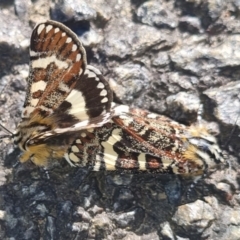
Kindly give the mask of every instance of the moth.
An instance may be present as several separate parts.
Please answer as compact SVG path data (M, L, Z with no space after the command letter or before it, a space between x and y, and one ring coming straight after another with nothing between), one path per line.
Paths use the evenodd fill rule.
M31 36L30 45L30 71L28 79L28 84L27 93L21 120L14 135L14 143L18 145L23 152L20 161L23 162L30 160L37 165L42 166L46 165L49 159L62 158L73 141L78 136L82 129L86 129L101 126L109 120L111 115L112 92L107 81L103 77L99 70L87 64L86 56L86 52L78 38L72 31L60 23L53 21L46 21L48 22L38 24L34 29Z
M121 170L134 172L143 171L173 174L179 174L187 176L198 176L202 175L208 170L215 169L218 164L225 162L222 152L218 145L215 137L210 134L204 125L197 123L196 125L186 126L170 119L166 116L160 115L141 109L135 108L131 108L125 105L115 105L113 108L115 112L115 116L107 123L99 128L84 130L74 141L66 156L66 158L71 165L86 166L90 166L94 171L105 170Z
M31 37L30 50L30 71L28 81L27 93L21 120L13 137L15 142L23 152L20 161L25 162L30 160L39 166L45 166L53 159L65 158L71 166L87 166L95 171L103 170L144 171L188 175L201 175L208 169L214 167L220 162L224 162L224 158L215 138L202 125L185 126L164 116L155 114L148 111L114 103L111 89L108 82L104 78L99 70L87 64L85 51L77 36L65 26L57 22L49 21L38 24L34 29Z

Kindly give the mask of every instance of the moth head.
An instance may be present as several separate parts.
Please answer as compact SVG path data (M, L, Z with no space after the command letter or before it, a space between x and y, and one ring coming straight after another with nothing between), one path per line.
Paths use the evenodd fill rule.
M24 128L21 123L20 123L15 133L14 134L14 144L18 145L21 150L23 151L27 151L29 147L40 144L41 136L45 132L47 131L47 127L45 126L35 126Z
M48 161L52 159L59 159L63 158L65 153L66 153L69 146L76 137L72 132L64 132L60 134L56 134L54 131L56 126L54 121L50 118L46 118L36 122L31 117L31 122L26 120L22 121L19 125L14 135L14 143L19 146L23 153L20 158L20 162L25 162L29 160L35 164L39 166L44 166L48 165Z
M54 120L50 118L45 118L40 115L36 114L30 118L22 119L22 120L17 127L13 137L14 141L14 144L18 145L19 147L22 151L26 151L29 146L40 144L39 142L44 134L47 135L47 132L49 132L55 127L54 122Z

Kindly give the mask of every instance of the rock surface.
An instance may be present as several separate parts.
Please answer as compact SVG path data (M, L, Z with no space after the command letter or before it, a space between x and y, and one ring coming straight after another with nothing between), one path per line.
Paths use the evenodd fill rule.
M210 0L182 1L153 0L147 1L115 1L107 0L74 1L70 0L54 1L39 0L33 1L16 1L0 1L0 117L1 123L13 132L19 120L25 96L26 80L28 73L28 50L30 34L36 22L51 19L63 22L79 35L88 53L88 62L100 69L111 84L119 100L127 104L136 106L169 116L178 121L188 124L195 123L199 104L203 105L203 117L207 125L213 126L230 167L223 168L207 176L190 190L191 180L168 175L135 174L100 172L96 173L90 172L86 169L72 168L64 162L56 163L47 171L31 165L22 165L18 163L20 153L7 139L3 139L0 146L0 239L82 239L122 239L126 240L163 239L209 239L214 240L239 239L240 212L239 173L240 147L239 143L240 111L240 46L239 1L214 1Z

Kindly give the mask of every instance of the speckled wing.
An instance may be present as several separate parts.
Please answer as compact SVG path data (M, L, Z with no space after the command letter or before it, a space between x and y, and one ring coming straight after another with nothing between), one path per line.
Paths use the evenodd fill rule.
M51 116L50 121L55 121L55 128L64 128L80 122L83 124L74 125L74 130L88 127L93 123L101 125L109 118L109 114L112 98L112 93L107 82L103 77L99 70L87 64L85 50L78 38L69 28L60 23L52 21L38 24L34 29L32 33L30 47L30 71L28 83L27 95L22 116L23 119L29 119L33 118L37 115L43 118Z
M117 107L116 114L112 121L100 128L92 130L91 133L87 131L83 133L78 139L76 139L65 157L70 163L84 166L89 165L95 170L104 170L143 171L190 175L200 175L209 167L213 167L224 160L215 138L208 133L204 128L197 126L193 126L189 127L178 123L164 116L151 113L142 109L132 108L122 105Z
M14 135L14 143L18 145L23 152L20 162L24 162L30 160L40 166L45 166L49 160L54 158L58 159L62 157L74 139L76 132L89 128L100 127L110 120L111 114L112 92L108 83L97 68L87 64L85 50L78 38L69 28L60 23L52 21L37 24L32 33L30 47L30 70L28 82L27 94L21 120Z

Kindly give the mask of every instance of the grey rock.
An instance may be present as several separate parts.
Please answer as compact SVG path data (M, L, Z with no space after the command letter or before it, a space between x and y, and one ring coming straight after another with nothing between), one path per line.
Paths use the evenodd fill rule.
M130 233L128 232L125 237L122 238L122 240L149 240L147 239L156 240L160 240L159 236L158 236L157 232L152 232L148 234L144 234L140 236L136 235L138 234Z
M224 212L224 216L223 216L225 219L225 224L229 225L238 226L240 222L239 210L240 210L239 208L231 209L233 208L227 207Z
M198 234L204 231L204 229L208 227L215 218L215 215L210 205L200 200L195 201L197 202L187 204L179 207L178 209L172 218L174 222L183 228L186 232L189 231L196 230Z
M120 19L120 20L112 22L112 24L106 29L105 33L108 37L104 39L103 46L102 44L101 48L107 56L112 57L124 58L132 56L141 55L143 54L150 48L160 44L166 40L166 35L163 31L162 33L158 31L153 27L141 25L129 22L125 19ZM129 32L133 34L125 34Z
M172 231L170 224L167 222L165 222L160 225L162 235L168 238L169 239L173 240L175 238L173 233L173 229Z
M46 235L49 239L53 239L56 238L57 234L56 236L56 229L55 220L52 216L48 216L47 218L46 227Z
M199 108L200 108L201 104L200 100L196 95L185 92L179 92L178 94L171 96L169 96L166 100L168 108L170 108L174 111L176 109L180 107L184 112L198 112Z
M240 39L238 35L233 35L224 40L222 43L215 47L206 46L203 42L200 42L200 38L191 37L187 39L182 40L182 41L174 51L170 55L171 60L176 64L176 66L184 70L189 71L198 76L202 76L203 74L216 73L222 68L229 66L233 67L239 65L239 61L240 57L238 51L239 47ZM184 44L187 40L188 44Z
M119 214L114 214L114 216L112 216L113 219L119 227L124 228L125 228L131 224L131 223L138 224L139 217L138 219L139 213L141 216L141 209L137 208L131 211L126 212Z
M110 176L112 175L107 176L107 181L111 184L113 184L117 186L125 185L129 185L132 181L133 175L131 174L119 174L121 175L116 175Z
M155 67L163 67L168 65L170 61L169 58L168 54L165 52L159 52L152 60L152 65Z
M64 1L59 1L53 6L51 10L51 14L53 19L59 21L66 21L73 20L78 21L87 20L91 20L96 19L97 15L96 11L88 5L85 1L79 0L76 1L72 0L62 0Z
M165 7L162 1L147 1L142 4L137 10L136 14L138 18L138 20L145 24L147 24L151 26L161 27L176 28L178 24L178 22L176 16L172 10L171 8L167 8Z
M74 222L72 226L72 230L76 232L80 233L84 231L88 231L89 227L89 223L79 222Z
M225 239L238 240L240 235L240 230L238 226L229 226L227 229L229 230L225 232L222 238L223 239Z
M29 17L30 23L34 24L32 26L32 27L39 22L42 22L46 20L46 19L50 19L50 11L51 1L41 0L39 0L32 4L30 9L29 10Z
M98 228L103 230L110 229L112 227L112 223L109 217L106 213L103 213L96 215L93 220L93 224L95 228Z
M239 117L240 111L240 81L235 81L237 82L231 82L227 84L224 86L217 88L213 88L206 91L203 93L205 94L217 104L217 106L214 110L214 114L217 119L227 125L236 125L240 126L240 121Z
M203 30L201 26L201 23L199 19L200 18L188 16L183 16L185 17L180 18L179 23L179 28L183 31L189 32L194 34L198 33L203 32Z
M208 11L209 9L208 13L212 20L215 20L220 17L221 14L224 8L224 1L222 0L214 1L216 0L208 0L207 3Z
M40 215L43 217L45 217L49 212L45 205L46 204L39 204L36 206L36 210L38 210Z
M91 221L91 217L89 213L87 211L86 212L84 208L79 206L74 214L74 216L80 217L81 219L82 220L86 222L90 222Z
M23 19L27 20L29 17L29 11L31 6L31 2L30 0L24 1L19 0L15 0L14 2L14 6L17 16L21 18L22 19Z
M81 38L80 38L82 42L85 47L93 47L100 43L103 39L101 34L97 32L93 29L91 28L89 31L85 32L81 35Z
M114 8L118 9L118 6L123 7L122 4L119 4L110 0L89 0L88 2L87 0L87 5L91 8L95 10L97 14L97 18L95 22L94 23L99 26L107 24L107 23L112 17L115 13L114 12ZM130 3L126 2L124 8L126 9L128 4Z
M138 64L127 63L125 64L120 66L114 69L113 70L114 74L114 78L112 78L117 80L118 85L113 86L113 83L112 85L117 95L120 99L124 99L124 103L129 103L135 98L139 97L142 93L144 91L146 91L147 83L150 80L151 76L149 72L145 67Z
M113 206L114 211L118 212L121 211L128 209L130 209L132 206L132 201L134 200L134 196L131 190L127 189L116 189L114 192L114 202L115 202Z
M87 211L89 211L89 214L90 212L92 216L93 215L99 214L103 212L103 208L99 207L96 205L95 205Z

